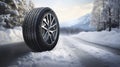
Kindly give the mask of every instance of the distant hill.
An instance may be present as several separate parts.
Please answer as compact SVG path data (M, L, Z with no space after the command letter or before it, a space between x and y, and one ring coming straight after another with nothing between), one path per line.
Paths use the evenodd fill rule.
M61 28L61 33L78 33L82 31L91 31L96 30L94 28L90 27L91 14L86 14L86 15L74 20L69 21L62 24L60 24Z

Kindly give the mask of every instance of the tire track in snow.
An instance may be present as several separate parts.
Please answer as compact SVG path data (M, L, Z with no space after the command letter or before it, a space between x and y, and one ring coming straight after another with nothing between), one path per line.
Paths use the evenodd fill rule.
M76 47L75 44L80 45L72 40L74 39L71 39L71 37L64 37L63 35L64 44L68 46L66 47L70 47L69 48L73 53L74 51L74 54L78 57L79 63L80 63L85 67L108 67L108 65L104 64L105 63L100 60L91 55L85 51L84 52L85 48L84 50L80 49L77 45Z
M68 39L73 41L71 42L78 44L78 45L73 44L77 47L79 47L79 49L83 50L89 54L95 57L96 58L97 58L104 62L104 64L106 64L110 67L119 67L120 65L120 56L111 52L111 51L104 50L98 47L93 46L89 45L90 43L87 44L83 42L80 40L76 40L76 38L72 37Z
M87 45L88 44L97 48L98 48L109 51L115 54L120 55L120 49L108 46L109 45L104 45L91 42L87 41L84 40L79 38L80 37L73 37L73 39L77 40L79 42L83 43ZM113 43L113 45L114 45L114 44Z

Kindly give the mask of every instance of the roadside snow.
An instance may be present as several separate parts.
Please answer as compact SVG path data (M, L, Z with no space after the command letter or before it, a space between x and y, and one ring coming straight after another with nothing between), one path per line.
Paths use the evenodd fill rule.
M13 63L8 67L83 67L79 61L78 59L79 57L73 54L70 50L68 46L64 45L63 40L61 37L61 35L58 43L56 47L51 51L42 52L38 53L37 51L37 53L33 52L31 52L27 54L24 56L18 58L17 60L18 61Z
M103 49L97 48L94 46L92 46L88 44L84 44L80 42L73 38L69 38L69 41L72 41L71 44L75 44L73 45L82 50L83 50L89 54L90 54L89 57L90 55L94 56L94 57L99 59L103 61L105 65L106 64L108 65L106 66L109 67L119 67L120 65L120 56L118 55L114 55L116 54L109 52L111 51L107 51ZM105 66L103 66L105 67L107 67ZM78 46L78 44L79 44L79 45Z
M97 32L82 32L77 35L73 35L81 39L91 42L98 43L99 44L108 46L120 49L120 33L117 29L116 31L110 31L112 32L107 31Z
M23 41L22 32L22 28L20 27L16 27L13 29L4 29L0 30L0 44L5 44L15 42Z

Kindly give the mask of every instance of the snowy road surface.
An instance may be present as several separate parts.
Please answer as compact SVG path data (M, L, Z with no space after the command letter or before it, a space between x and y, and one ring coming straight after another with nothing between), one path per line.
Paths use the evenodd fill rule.
M0 67L120 67L120 51L116 49L108 47L101 46L96 44L90 43L86 41L80 40L79 38L71 36L65 36L61 35L59 39L59 41L56 47L51 51L50 51L39 53L30 52L32 51L28 48L26 46L23 42L11 44L3 45L0 46Z

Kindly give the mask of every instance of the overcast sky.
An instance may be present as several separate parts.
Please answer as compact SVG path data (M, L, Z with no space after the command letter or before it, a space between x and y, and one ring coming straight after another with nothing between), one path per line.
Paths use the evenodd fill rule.
M33 0L33 1L35 5L35 7L49 7L53 9L56 13L60 22L66 21L81 17L82 16L86 14L91 12L93 7L93 0Z

